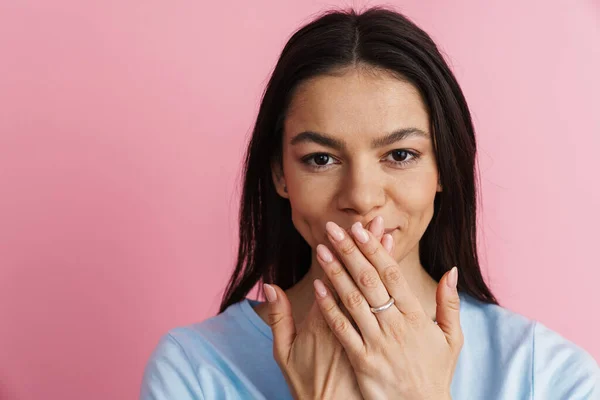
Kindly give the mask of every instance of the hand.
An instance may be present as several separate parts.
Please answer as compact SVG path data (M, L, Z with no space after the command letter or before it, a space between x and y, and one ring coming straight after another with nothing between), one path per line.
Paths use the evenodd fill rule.
M341 344L336 338L325 320L316 301L309 313L296 332L296 323L293 318L291 305L284 291L275 285L265 285L265 293L269 302L269 318L268 322L272 330L274 338L274 357L281 369L295 399L340 399L349 400L362 398L354 372L346 354ZM383 236L383 219L373 219L370 228L372 236L376 241ZM317 292L327 290L321 281L317 281L315 288ZM383 246L391 252L390 242L386 241Z
M355 372L360 389L365 399L401 398L406 399L450 399L450 386L460 351L464 341L459 318L460 302L456 286L458 275L456 267L443 276L437 288L437 326L426 314L404 278L396 261L382 247L380 243L358 223L352 226L352 236L331 221L327 225L328 236L339 259L324 245L317 246L318 260L360 331L355 329L336 303L331 295L317 296L317 300L326 321L344 348ZM396 302L387 310L374 314L369 308L384 305L391 297Z

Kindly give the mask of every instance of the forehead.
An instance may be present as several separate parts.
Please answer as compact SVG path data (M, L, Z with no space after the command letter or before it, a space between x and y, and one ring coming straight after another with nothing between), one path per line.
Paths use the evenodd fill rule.
M429 131L429 120L425 106L417 89L411 84L388 73L353 68L346 72L334 75L321 75L304 82L298 87L292 98L285 123L286 136L304 130L314 130L350 139L354 136L363 137L375 137L405 127L415 127L427 132Z

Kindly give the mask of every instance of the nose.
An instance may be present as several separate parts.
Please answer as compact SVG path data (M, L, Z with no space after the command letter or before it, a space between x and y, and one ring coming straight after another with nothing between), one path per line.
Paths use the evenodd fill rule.
M383 177L378 174L378 166L370 166L365 163L360 163L348 168L342 181L338 197L338 207L345 212L363 216L370 215L385 204L386 197Z

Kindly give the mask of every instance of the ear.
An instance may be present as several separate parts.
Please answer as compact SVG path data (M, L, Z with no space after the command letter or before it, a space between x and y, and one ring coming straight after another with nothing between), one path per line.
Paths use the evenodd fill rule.
M282 168L281 163L274 160L271 164L272 180L273 178L274 185L277 192L281 197L288 199L289 197L286 184L285 179Z
M443 191L443 187L441 183L441 179L438 175L437 191L437 192L441 192Z

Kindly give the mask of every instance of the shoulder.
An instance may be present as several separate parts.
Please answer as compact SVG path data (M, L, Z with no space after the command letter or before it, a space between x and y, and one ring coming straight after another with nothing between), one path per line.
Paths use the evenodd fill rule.
M465 340L468 334L472 339L479 342L484 341L488 344L499 341L501 345L514 348L518 344L531 345L535 328L536 321L519 314L499 305L484 303L466 294L461 293L461 324L465 333Z
M196 366L199 360L203 360L213 358L219 353L227 352L248 341L254 342L269 338L271 334L270 330L260 319L252 309L251 300L246 299L230 306L223 312L199 322L183 326L176 327L168 331L160 340L156 350L159 351L164 347L168 349L176 345L187 357L192 365Z
M252 366L263 366L272 360L271 347L272 343L267 336L269 332L254 319L260 319L252 310L249 301L242 301L231 306L224 312L198 323L173 328L161 337L153 351L145 367L140 399L192 399L242 397L260 398L253 386L247 382L246 376L254 379Z
M140 399L149 399L164 400L172 398L191 400L196 400L205 399L201 386L196 373L196 366L190 359L181 345L170 332L161 337L158 343L145 366L140 393Z
M235 305L225 312L198 323L173 328L161 336L146 364L142 383L140 399L206 399L202 387L202 370L215 363L218 352L210 349L215 347L214 337L222 337L225 332L234 330L231 325L235 325L235 308L240 305Z
M532 367L533 377L534 398L547 399L557 398L600 399L600 369L597 362L593 359L591 355L582 348L541 323L536 322L533 338L533 363Z
M483 303L466 294L461 294L461 323L465 337L465 358L477 365L486 365L480 372L487 370L492 377L506 372L505 380L515 380L518 375L522 385L527 384L535 399L561 399L572 398L591 399L600 398L600 369L589 353L571 341L537 321L498 305Z

